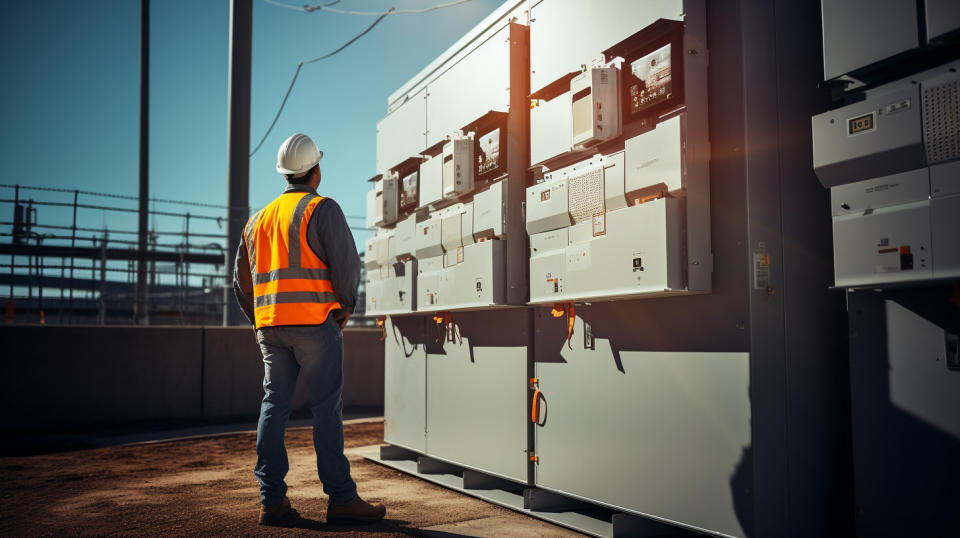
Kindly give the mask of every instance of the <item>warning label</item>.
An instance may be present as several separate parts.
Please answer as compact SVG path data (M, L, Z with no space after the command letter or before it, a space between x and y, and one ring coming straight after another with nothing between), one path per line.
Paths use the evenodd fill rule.
M754 276L754 289L761 290L766 290L770 284L770 255L765 252L755 252L753 256Z

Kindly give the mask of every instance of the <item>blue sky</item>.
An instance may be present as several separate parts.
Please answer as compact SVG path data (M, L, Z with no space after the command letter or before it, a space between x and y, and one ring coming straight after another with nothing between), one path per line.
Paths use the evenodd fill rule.
M0 21L0 130L0 183L109 192L134 196L138 193L139 0L95 0L83 1L9 2ZM366 180L375 174L375 123L386 114L386 97L501 4L503 0L473 0L465 4L428 13L389 16L358 42L331 59L305 66L274 131L250 162L250 205L256 210L278 194L285 183L275 170L277 147L291 133L303 132L313 137L324 152L322 193L339 201L348 216L363 217ZM150 197L225 204L229 11L229 0L153 0L151 10ZM270 124L299 61L327 54L366 28L375 18L322 12L302 13L253 0L251 149ZM357 10L428 7L441 0L345 0L336 7ZM136 230L135 215L88 211L80 218L93 225ZM40 207L40 222L68 222L68 211ZM350 218L359 248L370 233L362 229L363 218ZM152 224L167 229L181 230L182 220L157 217ZM157 210L211 214L211 210L156 204ZM215 222L193 223L190 230L217 232ZM73 197L28 193L32 197L61 200ZM2 204L2 220L9 220L10 204ZM13 197L10 189L1 189L0 197ZM90 202L117 201L85 197Z

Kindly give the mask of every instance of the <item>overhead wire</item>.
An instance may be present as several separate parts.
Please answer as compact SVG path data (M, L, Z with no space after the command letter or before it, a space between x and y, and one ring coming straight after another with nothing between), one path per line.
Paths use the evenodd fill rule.
M288 9L310 13L316 11L327 11L338 14L348 15L371 16L377 16L390 13L397 14L419 14L454 6L468 2L472 0L457 0L424 8L416 9L393 9L389 11L377 11L375 12L363 11L346 10L330 7L340 2L338 1L325 4L296 6L279 2L275 0L265 0L266 3Z
M5 184L0 184L0 188L5 188L53 192L58 192L72 194L76 193L83 195L103 197L138 201L139 197L135 196L119 194L60 188ZM200 202L173 200L158 198L149 198L149 201L154 202L181 205L204 207L220 209L229 209L228 206Z
M362 32L331 53L309 60L299 62L296 70L279 108L272 122L256 147L250 152L250 158L258 151L272 131L282 112L303 66L329 58L340 52L369 32L390 13L389 11L380 16L369 26Z
M362 32L331 53L309 60L299 62L290 84L287 89L276 114L267 130L249 156L251 157L260 149L275 126L294 87L303 66L324 60L337 54L368 33L387 16L393 14L409 14L424 13L465 3L472 0L458 0L420 9L409 9L399 10L392 6L388 11L376 12L368 12L344 10L331 7L341 0L313 6L306 5L299 7L274 0L263 0L267 3L276 6L308 13L321 10L335 13L348 15L377 16L376 20Z

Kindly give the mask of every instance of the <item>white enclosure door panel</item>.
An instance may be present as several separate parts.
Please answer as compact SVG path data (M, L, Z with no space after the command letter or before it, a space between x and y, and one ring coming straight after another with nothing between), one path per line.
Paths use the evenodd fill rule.
M405 103L381 120L377 127L377 173L381 174L390 168L426 149L426 103L424 97L427 93L422 90Z
M527 448L527 322L525 309L497 311L460 313L454 317L463 340L432 345L427 353L428 389L427 453L431 456L521 482L527 482Z
M571 97L569 91L549 101L541 102L530 111L530 126L531 138L530 149L531 153L530 160L531 164L537 164L564 153L570 150L571 146L572 119L571 112Z
M736 514L730 480L744 464L745 450L751 446L749 381L749 354L722 352L649 352L620 349L617 335L595 339L595 349L584 349L583 318L576 318L571 349L566 346L565 332L551 329L561 323L541 308L536 319L537 334L535 375L544 398L541 402L541 425L536 427L536 485L631 511L730 536L745 536ZM602 334L603 326L593 325L593 335Z
M409 317L397 319L387 318L385 328L389 337L384 341L385 376L384 395L384 442L400 446L423 453L426 449L426 355L423 344L425 332L422 318Z
M661 18L676 20L682 20L683 0L648 1L644 0L545 0L533 7L530 35L531 63L531 91L537 91L565 74L578 69L581 64L588 64L606 49Z
M505 26L467 55L458 61L445 72L427 86L427 145L433 145L491 110L507 112L509 103L509 27Z

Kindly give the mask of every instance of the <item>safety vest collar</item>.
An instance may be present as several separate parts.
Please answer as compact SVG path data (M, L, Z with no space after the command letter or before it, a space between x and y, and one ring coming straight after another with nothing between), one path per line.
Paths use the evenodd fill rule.
M308 185L306 184L293 184L291 183L286 186L283 192L283 194L293 193L298 192L304 192L315 195L318 195L317 191Z

